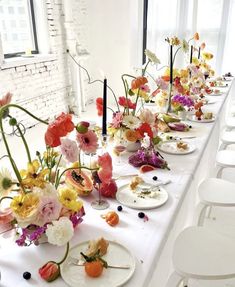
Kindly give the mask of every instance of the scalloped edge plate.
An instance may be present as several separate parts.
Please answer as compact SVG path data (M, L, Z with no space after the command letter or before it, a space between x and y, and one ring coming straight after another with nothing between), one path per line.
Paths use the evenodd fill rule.
M183 141L181 141L187 143L189 147L187 150L178 150L176 147L176 143L180 141L169 140L170 141L164 141L159 143L157 146L159 150L165 153L175 155L186 155L191 153L195 151L196 150L196 146L193 144ZM168 148L167 146L168 144Z
M188 116L187 118L189 121L201 123L210 123L215 121L215 116L212 117L212 119L203 119L199 120L194 116L196 115L190 115L192 116Z
M160 190L160 194L158 197L154 198L144 198L138 197L136 193L135 193L130 189L129 184L125 184L119 188L116 194L116 199L122 204L128 207L135 209L139 209L143 210L152 209L159 207L166 203L168 199L168 194L166 190L162 187L158 186ZM155 186L150 184L149 184L149 186Z
M102 258L107 261L111 265L128 265L131 267L128 269L124 269L104 268L103 272L100 277L94 278L87 276L83 266L77 266L70 263L76 259L81 259L80 253L81 251L85 252L87 248L89 241L85 241L78 244L71 248L69 252L69 255L66 260L61 266L61 275L64 281L71 287L100 287L121 286L131 279L134 273L136 266L136 262L135 258L128 249L119 243L113 241L109 241L108 252ZM72 257L73 260L69 259Z

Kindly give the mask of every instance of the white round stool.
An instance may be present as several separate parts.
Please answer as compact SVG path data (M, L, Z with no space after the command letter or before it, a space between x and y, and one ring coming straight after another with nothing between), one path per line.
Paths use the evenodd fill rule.
M177 238L174 245L172 258L175 271L169 278L166 287L176 287L182 283L184 284L179 286L189 287L189 279L212 280L220 280L224 279L235 278L235 266L234 262L235 254L235 250L234 239L231 238L204 227L199 227L195 226L193 227L189 227L182 231Z
M225 120L226 129L229 130L231 130L235 128L235 117L227 117Z
M226 207L235 207L235 184L226 180L221 179L217 178L208 178L210 179L206 179L199 185L198 190L200 201L201 202L197 205L196 212L197 225L202 226L204 222L206 216L206 212L210 210L211 212L211 207L215 206Z
M221 143L221 144L219 148L219 150L221 150L226 149L228 145L235 144L235 131L224 131L222 134L221 139L220 137Z
M221 178L223 169L226 168L235 168L235 151L231 150L221 150L217 152L216 159L216 163L219 168L216 176L217 178Z

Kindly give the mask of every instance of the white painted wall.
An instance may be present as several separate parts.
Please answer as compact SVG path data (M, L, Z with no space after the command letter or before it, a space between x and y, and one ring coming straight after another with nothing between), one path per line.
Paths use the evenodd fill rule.
M143 4L142 0L138 1L134 0L87 0L88 30L88 49L90 56L88 63L88 68L93 79L103 79L104 75L107 77L108 83L116 93L117 96L124 96L124 90L122 85L121 76L124 73L133 73L133 67L140 66L141 64L142 40L142 8ZM102 85L98 83L93 85L91 95L94 97L102 96Z

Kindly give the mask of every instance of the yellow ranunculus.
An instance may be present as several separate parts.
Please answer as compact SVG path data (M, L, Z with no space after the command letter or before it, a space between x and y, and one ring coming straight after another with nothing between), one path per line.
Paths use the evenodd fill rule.
M22 178L22 185L28 188L37 187L44 188L46 183L47 182L45 178L49 173L49 169L42 169L39 173L40 164L38 160L34 160L30 163L28 163L27 170L22 170L21 169L20 174Z
M199 65L199 61L198 58L194 57L192 59L192 63L195 65Z
M208 52L204 52L203 51L202 56L205 61L210 60L213 58L213 54L212 54Z
M78 196L76 191L68 188L62 188L60 189L59 190L59 200L63 206L70 210L77 212L81 209L83 205L82 201L78 201Z
M178 69L173 69L173 78L181 76L180 75L180 73ZM169 76L170 75L170 71L169 67L167 67L164 73L164 76Z
M21 225L26 226L33 223L37 213L37 209L39 202L39 196L33 193L26 193L28 194L24 194L13 197L10 206L12 210L15 215L17 222Z

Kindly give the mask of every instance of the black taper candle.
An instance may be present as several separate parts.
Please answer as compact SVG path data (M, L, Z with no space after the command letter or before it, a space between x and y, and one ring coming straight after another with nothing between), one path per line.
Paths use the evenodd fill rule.
M107 134L107 80L105 77L103 84L103 109L102 126L102 135L106 136Z
M191 45L190 56L190 65L192 63L193 53L193 45Z
M200 54L201 48L199 46L198 55L198 59L200 59Z
M173 82L173 45L170 45L170 84L174 83Z

